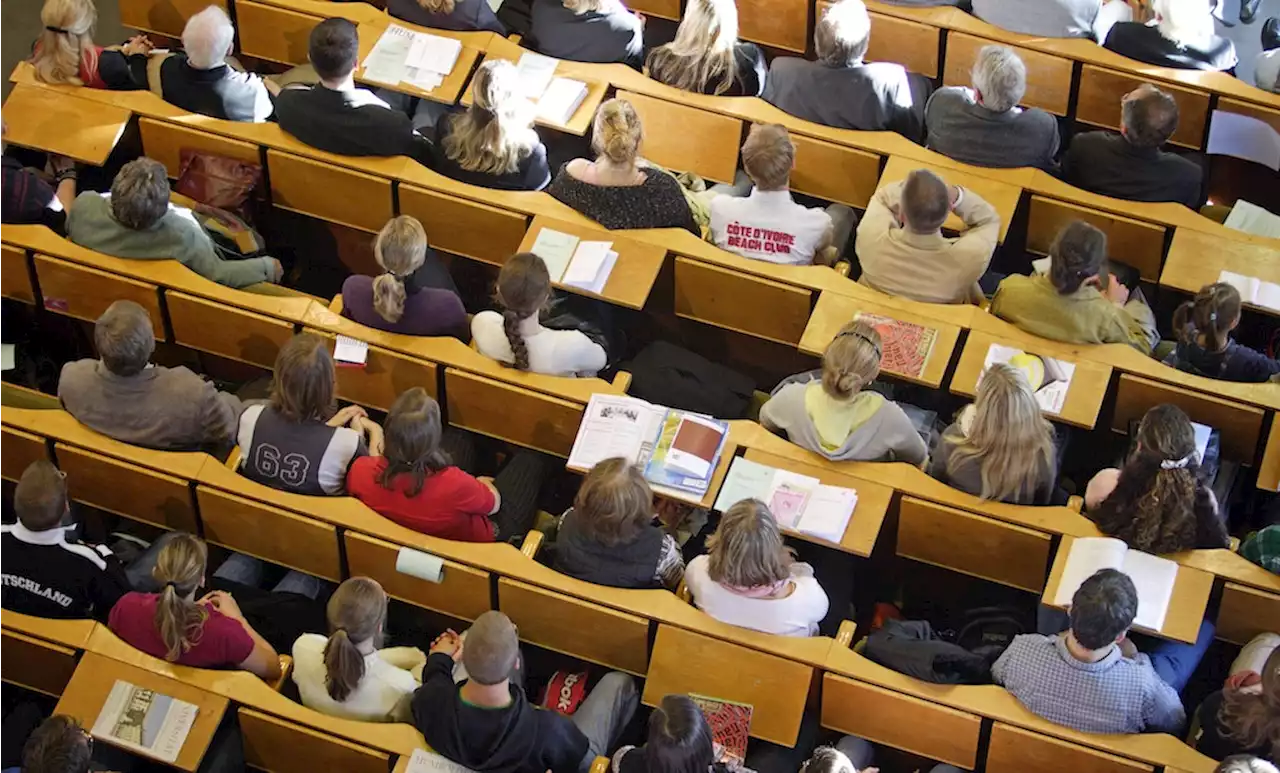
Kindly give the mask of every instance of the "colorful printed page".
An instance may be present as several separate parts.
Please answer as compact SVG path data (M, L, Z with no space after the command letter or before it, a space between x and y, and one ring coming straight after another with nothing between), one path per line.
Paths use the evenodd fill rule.
M854 319L868 323L879 332L882 343L881 369L886 372L910 378L920 378L936 343L937 330L917 324L869 313L858 313Z
M745 758L753 709L750 704L734 702L690 693L689 698L700 707L711 729L715 743L719 748L717 761L732 766L731 762L741 763Z

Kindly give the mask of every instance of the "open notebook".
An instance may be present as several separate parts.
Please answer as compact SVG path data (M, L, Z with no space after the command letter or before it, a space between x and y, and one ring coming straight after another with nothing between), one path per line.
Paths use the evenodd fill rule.
M852 489L823 484L816 478L760 464L738 456L733 461L714 505L715 510L723 512L743 499L756 499L767 504L780 526L814 536L836 544L841 542L857 503L857 493Z
M1138 591L1139 607L1133 625L1153 631L1160 631L1166 618L1179 566L1173 561L1131 549L1121 540L1110 538L1075 538L1072 544L1056 595L1052 601L1053 606L1068 607L1076 591L1085 580L1101 569L1118 569L1130 577Z

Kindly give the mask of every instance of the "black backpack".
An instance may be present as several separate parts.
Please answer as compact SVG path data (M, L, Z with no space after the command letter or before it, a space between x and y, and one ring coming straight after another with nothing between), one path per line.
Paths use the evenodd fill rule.
M665 341L655 341L644 348L634 359L619 368L632 373L632 382L627 394L652 403L708 415L725 420L746 418L755 387L752 379L729 368L710 361L698 354Z

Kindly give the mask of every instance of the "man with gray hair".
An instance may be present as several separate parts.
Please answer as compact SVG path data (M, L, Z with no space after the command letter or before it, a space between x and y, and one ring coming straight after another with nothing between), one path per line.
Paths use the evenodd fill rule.
M227 60L234 46L235 30L225 11L217 6L211 5L189 18L182 34L184 52L161 57L153 55L147 63L147 79L153 91L158 90L166 101L188 111L226 120L252 122L265 122L274 111L272 99L262 79L233 67Z
M1003 168L1032 167L1053 171L1059 144L1058 126L1055 117L1037 108L1024 109L1018 106L1026 91L1026 67L1016 53L1006 46L989 45L980 49L971 71L972 88L958 86L941 88L933 94L926 107L927 147L962 162L978 166Z
M67 411L87 427L121 442L164 450L207 450L218 454L227 451L234 440L242 405L238 397L222 392L185 367L168 368L149 364L155 348L154 328L148 311L134 301L118 300L111 304L95 323L94 342L100 358L69 362L62 368L57 395Z

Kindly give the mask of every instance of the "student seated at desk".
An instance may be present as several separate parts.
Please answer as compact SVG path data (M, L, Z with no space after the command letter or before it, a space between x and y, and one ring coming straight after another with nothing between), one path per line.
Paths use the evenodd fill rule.
M1010 275L1000 282L989 308L991 313L1036 336L1076 344L1125 343L1148 356L1159 339L1155 319L1139 288L1132 293L1107 269L1107 242L1105 233L1084 221L1072 221L1058 233L1050 248L1050 270L1047 276Z
M760 96L766 80L767 64L760 48L753 43L738 40L738 12L734 0L691 0L686 7L673 42L653 49L646 58L646 70L650 77L665 84L691 92L724 96Z
M1047 720L1087 733L1126 734L1148 732L1178 733L1187 719L1176 689L1164 680L1147 654L1139 653L1127 637L1138 607L1138 594L1132 579L1118 570L1102 569L1084 581L1071 600L1068 630L1055 635L1027 634L1017 636L992 667L993 681L1002 685L1029 710Z
M93 760L93 736L72 716L56 714L46 718L33 730L22 745L20 767L7 768L4 773L87 773L98 769ZM5 743L13 743L6 729Z
M707 553L691 560L684 576L695 606L721 622L771 634L802 637L815 636L828 610L828 599L809 564L796 561L793 551L785 545L778 524L767 506L758 500L743 500L730 507L722 516L716 530L706 541Z
M1264 23L1261 33L1262 50L1255 59L1254 74L1255 85L1264 90L1280 94L1280 16L1273 16Z
M520 370L550 375L593 377L607 365L607 352L603 346L579 330L553 330L542 326L538 316L553 294L549 273L544 260L531 253L517 253L505 262L497 279L496 298L502 311L485 310L475 315L470 326L477 350L488 357L511 365Z
M205 450L223 456L234 443L238 422L243 406L237 396L224 392L185 367L168 368L149 363L155 349L155 337L149 313L134 301L120 300L113 302L94 324L94 343L100 359L71 361L64 365L58 382L58 397L64 408L78 421L93 430L121 442L164 450Z
M1155 24L1147 24L1131 21L1114 24L1105 40L1105 48L1134 60L1162 67L1208 71L1234 70L1238 60L1232 39L1215 34L1215 21L1209 0L1154 0Z
M753 124L742 148L743 172L753 186L746 197L739 197L734 187L724 186L728 190L710 199L710 238L719 247L749 258L784 264L806 265L812 263L831 265L835 263L846 246L857 220L857 214L847 205L830 204L825 211L796 204L789 191L790 175L795 166L795 148L784 126L776 124ZM778 236L767 241L743 239L740 235L745 230L763 229Z
M511 62L496 59L483 62L472 79L473 103L465 112L444 114L436 124L433 168L445 175L468 184L505 190L542 190L552 180L545 147L534 128L535 107L523 94L519 72Z
M3 200L0 206L0 222L7 224L31 224L44 225L60 235L65 235L67 213L76 198L77 173L74 162L66 157L50 154L48 160L48 167L54 178L54 186L49 185L36 171L24 167L21 161L9 155L2 155L3 171Z
M132 90L145 87L135 81L130 69L129 59L135 55L146 55L152 46L144 35L136 35L123 45L106 48L93 44L92 33L98 16L93 0L46 0L41 11L41 23L45 26L34 45L31 60L37 79L43 82L103 89Z
M882 345L879 333L869 323L854 321L846 324L824 350L821 370L795 375L779 383L760 411L760 424L771 431L784 433L792 443L835 461L902 461L919 466L927 460L927 446L903 409L877 392L867 389L879 373Z
M712 730L699 706L686 695L668 694L663 697L648 718L646 742L642 746L624 745L614 753L610 762L610 773L727 773L731 770L726 764L716 761L717 751Z
M519 659L519 643L515 626L505 614L491 610L478 617L466 633L465 643L452 630L433 641L423 675L423 686L415 693L412 703L414 722L433 751L478 773L587 773L595 757L606 755L635 712L638 700L633 677L616 671L606 673L570 718L530 704L521 687L510 679ZM454 665L460 661L469 676L459 687L453 680Z
M1043 418L1027 379L1020 370L1005 364L994 364L984 374L978 385L975 401L960 411L955 422L946 428L930 461L929 475L953 487L986 500L1025 505L1049 505L1053 499L1058 465L1054 431L1050 422Z
M299 637L292 647L294 663L292 675L303 704L309 708L335 717L374 722L408 722L412 719L410 704L413 693L420 685L421 671L427 656L417 647L379 648L385 631L388 597L378 582L366 577L353 577L344 581L330 598L327 607L327 618L331 634L327 637L312 632Z
M360 456L381 454L383 443L382 428L366 416L364 409L354 405L335 411L335 381L334 364L325 339L311 333L297 334L281 348L275 362L270 402L249 406L241 414L238 431L238 443L241 455L238 469L243 476L262 484L291 493L310 495L342 495L345 491L345 480L351 463Z
M1261 634L1246 645L1232 667L1224 689L1215 692L1206 697L1199 708L1199 732L1194 741L1195 749L1215 759L1224 759L1239 754L1258 755L1272 759L1280 759L1280 648L1276 647L1280 634ZM1240 660L1252 656L1254 662L1243 670L1237 670ZM1271 652L1263 658L1257 658L1258 653L1265 653L1268 646Z
M800 773L878 773L879 768L872 767L875 757L875 746L865 739L850 735L845 735L833 746L823 746L815 749L813 755L800 767ZM928 773L963 773L960 768L947 764L937 764L930 768Z
M353 156L408 156L424 164L430 161L430 144L415 131L412 121L405 113L395 110L371 91L356 87L353 76L358 64L359 44L357 28L351 21L340 18L329 18L318 24L310 33L308 58L319 78L316 85L292 85L284 87L276 97L276 118L282 129L305 144L330 153Z
M995 209L972 190L948 185L930 170L918 169L909 173L906 180L884 186L872 197L857 230L855 248L862 271L859 282L880 291L922 302L955 304L981 302L983 295L977 281L986 271L998 242L1000 231L1000 218ZM966 230L957 237L944 237L941 228L952 211L966 224Z
M374 257L385 272L376 277L354 274L345 279L342 287L343 315L365 326L400 334L423 336L457 335L466 329L466 312L445 266L429 247L424 229L418 220L409 215L400 215L390 220L379 233L374 244Z
M928 134L927 147L966 164L997 168L1034 167L1049 171L1056 167L1055 157L1059 148L1059 134L1056 118L1039 108L1022 108L1018 106L1026 91L1026 68L1020 57L1009 47L990 45L980 49L970 74L972 88L954 86L941 88L931 96L926 106L925 118Z
M533 0L531 4L530 29L526 45L547 56L572 61L602 63L619 62L640 70L643 59L643 36L644 20L627 9L620 0Z
M1140 423L1134 448L1122 469L1110 468L1101 470L1089 481L1085 494L1086 513L1105 534L1122 539L1134 549L1159 554L1195 549L1226 548L1230 541L1212 489L1202 478L1194 431L1186 414L1176 406L1166 404L1150 408Z
M610 99L601 104L593 120L592 147L597 160L575 159L563 165L547 190L555 198L609 229L683 228L697 235L701 235L680 185L673 176L644 162L640 154L643 130L639 117L629 102L621 99Z
M1204 169L1192 159L1160 150L1178 128L1179 108L1173 97L1150 84L1145 84L1122 97L1121 132L1094 131L1076 135L1063 158L1062 177L1066 182L1094 193L1132 201L1181 203L1192 209L1198 209L1202 200L1201 189Z
M268 642L248 623L231 594L214 590L197 601L194 593L204 584L207 559L207 546L195 535L180 533L169 539L159 554L153 573L163 589L158 593L129 593L123 596L111 611L108 626L125 642L150 655L173 663L200 668L236 668L251 672L267 681L278 679L281 674L278 655Z
M779 57L773 60L763 98L783 111L803 119L838 128L872 131L894 131L917 143L923 139L924 107L932 89L932 83L922 76L907 72L901 65L890 62L864 63L871 32L870 17L862 0L840 0L826 10L813 32L817 62L795 57Z
M676 540L655 520L653 493L639 468L622 458L610 458L596 464L585 477L570 509L561 516L555 537L553 567L561 573L592 583L614 587L633 588L663 587L675 591L684 577L684 562Z
M1275 574L1280 574L1280 524L1273 524L1263 528L1245 538L1240 547L1239 552L1243 557Z
M1165 363L1188 373L1235 382L1264 383L1280 373L1280 361L1238 343L1230 335L1241 322L1242 300L1238 290L1227 283L1219 282L1203 287L1192 301L1183 302L1174 313L1173 324L1177 337L1177 348L1165 359Z
M347 490L376 512L405 527L434 536L462 541L485 542L523 537L536 520L539 491L551 471L544 456L526 448L514 453L495 479L473 477L466 469L474 468L475 446L464 431L443 431L438 403L419 386L402 392L392 406L386 420L383 456L367 456L354 460L347 475Z
M394 17L424 27L456 31L488 31L504 37L508 34L505 26L500 22L487 0L388 0L386 6L388 13Z
M1118 21L1127 21L1132 18L1132 11L1123 0L973 0L973 14L988 23L1012 32L1040 37L1059 38L1090 38L1103 41L1111 25Z
M170 203L170 188L166 168L158 161L144 157L126 163L113 180L110 195L87 190L78 196L67 217L67 229L70 240L78 245L120 258L156 260L174 259L206 278L232 288L242 288L262 282L278 283L283 275L282 265L275 258L265 257L225 260L220 256L214 242L189 209Z

